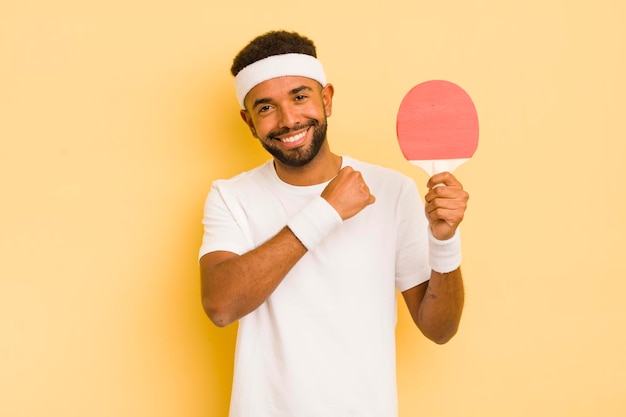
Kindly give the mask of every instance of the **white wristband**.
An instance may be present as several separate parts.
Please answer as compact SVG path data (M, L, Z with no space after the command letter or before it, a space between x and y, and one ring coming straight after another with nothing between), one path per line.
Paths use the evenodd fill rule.
M306 248L310 251L314 248L333 230L342 223L342 219L336 210L322 197L316 197L286 224L288 227Z
M428 227L429 243L429 259L432 270L441 273L448 273L458 268L461 263L461 253L460 232L458 228L456 229L455 233L450 239L442 241L435 238L432 234L430 227Z

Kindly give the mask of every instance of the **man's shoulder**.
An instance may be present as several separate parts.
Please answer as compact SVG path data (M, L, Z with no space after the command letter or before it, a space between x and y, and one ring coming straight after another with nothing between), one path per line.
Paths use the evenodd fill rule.
M229 178L224 178L213 180L213 188L232 187L239 187L247 185L245 184L255 185L261 180L268 177L271 173L272 166L271 161L266 161L265 163L246 171L240 173Z
M411 178L404 174L394 169L380 165L362 161L344 155L344 166L351 166L356 170L361 172L366 180L388 183L398 183L400 184L414 181Z

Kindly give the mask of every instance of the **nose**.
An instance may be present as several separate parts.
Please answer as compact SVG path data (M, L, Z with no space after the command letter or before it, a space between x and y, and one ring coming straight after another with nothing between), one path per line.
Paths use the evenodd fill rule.
M281 128L286 127L290 128L298 124L299 120L299 117L296 109L289 105L285 105L280 107L279 112L279 123Z

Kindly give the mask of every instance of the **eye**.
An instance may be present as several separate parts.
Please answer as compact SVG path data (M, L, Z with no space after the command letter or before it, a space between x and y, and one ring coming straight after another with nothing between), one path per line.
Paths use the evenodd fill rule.
M271 108L272 107L268 105L264 105L257 108L257 110L258 113L263 113L268 112Z
M309 97L308 96L304 94L300 94L296 96L295 95L295 100L298 101L302 101Z

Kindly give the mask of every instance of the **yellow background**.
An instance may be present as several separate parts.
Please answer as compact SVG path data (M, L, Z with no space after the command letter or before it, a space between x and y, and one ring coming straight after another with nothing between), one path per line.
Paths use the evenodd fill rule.
M467 301L461 331L447 346L434 346L417 333L402 305L398 329L398 367L401 416L626 416L626 269L624 261L625 212L626 98L626 8L621 1L373 1L170 1L2 1L0 13L0 416L225 416L229 397L236 326L217 330L201 312L196 254L200 243L202 203L212 181L258 165L267 157L239 119L229 68L234 55L251 37L274 28L294 29L314 39L336 93L329 134L333 151L394 168L413 176L423 193L426 175L403 160L395 140L395 115L400 101L411 86L428 79L446 79L462 85L474 99L480 118L480 146L473 159L455 172L472 196L463 229Z

